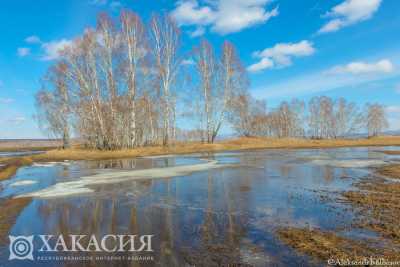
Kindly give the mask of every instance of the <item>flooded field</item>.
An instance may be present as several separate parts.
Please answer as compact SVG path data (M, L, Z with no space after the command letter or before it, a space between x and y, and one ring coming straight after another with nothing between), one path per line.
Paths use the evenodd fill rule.
M400 148L394 147L281 150L264 150L208 154L172 155L124 160L96 161L69 161L37 164L19 169L14 177L0 183L0 196L3 200L18 199L29 200L20 208L10 229L10 235L94 235L99 237L109 234L125 234L154 235L152 242L154 252L139 252L132 255L151 256L153 260L118 260L111 263L116 266L211 266L239 264L251 266L325 266L326 262L317 262L287 246L278 238L277 231L285 226L337 231L340 235L357 240L376 235L371 231L359 230L351 227L355 214L348 204L338 201L329 201L345 191L355 190L354 183L370 176L374 167L400 161L400 156L385 154L377 151ZM32 266L110 266L110 260L96 261L92 258L83 260L58 260L26 261ZM22 266L23 261L8 261L9 252L8 241L0 243L0 263L6 262L8 266ZM127 254L120 252L88 252L85 256L119 256ZM73 252L63 252L64 256L73 255ZM51 255L51 252L42 252L41 255Z
M14 157L25 156L39 154L44 153L44 151L8 151L0 151L0 158L3 157Z

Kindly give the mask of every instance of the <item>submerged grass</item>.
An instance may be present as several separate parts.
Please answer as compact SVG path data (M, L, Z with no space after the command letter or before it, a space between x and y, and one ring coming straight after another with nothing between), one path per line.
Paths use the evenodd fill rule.
M288 227L286 228L281 228L277 233L280 240L287 245L293 248L298 252L309 256L316 261L326 261L331 258L338 259L343 259L360 260L365 257L372 255L378 255L378 250L367 246L366 247L364 242L352 240L338 236L338 235L332 232L323 231L315 229L305 229Z
M400 182L386 179L380 175L393 179L400 179L400 163L376 168L376 175L362 180L355 184L356 190L343 192L342 196L346 202L350 204L356 215L352 225L352 229L356 228L370 230L378 234L378 238L356 241L352 239L339 236L332 232L326 232L318 230L314 230L294 228L283 228L278 231L278 236L283 242L297 251L312 257L314 259L326 261L331 258L358 260L370 257L380 257L386 260L396 261L400 261L400 226L399 222L400 214Z
M376 173L395 180L389 180L382 177L372 177L369 179L365 179L357 183L356 186L359 190L355 191L351 191L343 193L344 198L354 207L359 215L357 225L360 227L375 231L383 237L400 246L400 226L399 222L400 214L400 183L396 180L400 178L400 164L394 164L392 165L384 166L377 169Z
M382 167L377 170L378 173L384 176L385 176L396 179L400 179L400 164L390 164L392 165L384 166Z

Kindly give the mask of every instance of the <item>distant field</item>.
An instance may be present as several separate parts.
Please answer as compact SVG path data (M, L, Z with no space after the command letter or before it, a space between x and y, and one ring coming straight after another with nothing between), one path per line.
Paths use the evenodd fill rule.
M61 141L56 139L0 139L0 151L11 151L32 150L48 150L48 149L57 147L61 145Z

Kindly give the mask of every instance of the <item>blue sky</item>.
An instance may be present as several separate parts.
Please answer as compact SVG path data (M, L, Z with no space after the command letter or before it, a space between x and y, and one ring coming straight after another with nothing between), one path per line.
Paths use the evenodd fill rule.
M400 2L396 0L332 0L328 1L306 0L299 1L287 0L186 0L177 1L157 0L150 1L128 0L85 0L55 1L45 0L29 1L10 0L1 2L0 15L0 31L2 36L0 44L0 138L44 138L33 119L34 111L34 94L40 87L40 79L50 64L57 59L59 49L83 32L86 27L93 27L96 22L96 14L103 10L116 17L122 8L129 8L141 14L146 21L152 12L167 12L174 16L183 31L183 51L189 51L203 36L219 47L225 39L235 43L242 59L249 71L252 96L265 99L271 108L281 101L295 97L308 101L310 97L323 94L334 97L342 96L361 104L368 102L380 102L386 105L392 129L400 129Z

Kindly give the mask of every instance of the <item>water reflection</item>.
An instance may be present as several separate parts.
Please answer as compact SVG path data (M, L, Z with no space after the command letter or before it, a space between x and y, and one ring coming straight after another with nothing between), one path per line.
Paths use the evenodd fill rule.
M46 151L1 151L0 153L0 157L13 157L26 156L30 155L41 154L45 152Z
M237 164L231 168L212 169L172 178L123 181L118 183L92 185L96 193L88 196L80 195L65 198L47 199L33 199L20 214L10 233L16 235L47 234L67 236L73 234L95 235L100 238L107 234L153 234L154 261L82 261L78 262L58 261L29 262L31 266L205 266L244 264L254 266L307 266L311 264L307 258L300 256L277 240L275 234L276 227L287 225L318 227L325 229L349 226L353 214L339 203L333 208L320 201L318 191L323 190L334 192L351 188L352 183L369 172L369 168L343 168L312 163L315 159L362 160L388 160L385 155L374 152L367 148L351 149L309 150L279 150L193 155L175 157L145 158L105 161L85 161L68 164L55 164L51 166L22 168L14 178L1 184L4 188L0 193L0 197L5 198L39 190L59 182L73 181L84 175L120 170L157 168L201 163L202 159L215 160L222 163ZM0 247L0 264L7 261L12 266L18 266L19 262L8 260L8 247ZM8 186L13 182L30 178L38 183L17 188ZM98 256L99 252L92 252L87 255ZM149 255L144 252L134 255ZM116 256L120 253L108 253ZM338 216L339 209L343 216Z

